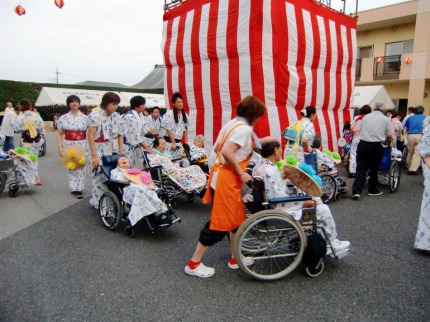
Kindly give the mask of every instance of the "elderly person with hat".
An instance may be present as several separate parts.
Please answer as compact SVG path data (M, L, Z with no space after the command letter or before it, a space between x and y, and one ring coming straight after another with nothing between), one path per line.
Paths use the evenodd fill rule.
M405 123L405 130L407 133L407 146L408 148L407 163L409 167L408 170L408 175L416 175L421 161L418 145L422 137L423 131L423 121L427 117L423 114L424 110L423 106L416 106L415 109L415 114L409 117Z
M387 139L388 146L392 146L392 142L393 130L390 119L383 114L385 107L384 103L380 102L376 102L372 113L365 115L359 125L360 135L360 141L357 148L357 159L356 176L352 188L352 198L355 200L359 200L362 190L365 187L367 170L369 170L370 174L368 185L368 196L377 196L383 193L377 188L378 180L378 169L383 157L383 148L382 143Z

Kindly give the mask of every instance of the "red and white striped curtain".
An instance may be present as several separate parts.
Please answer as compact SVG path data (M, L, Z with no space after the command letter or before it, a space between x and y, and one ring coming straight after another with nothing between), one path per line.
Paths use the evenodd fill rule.
M260 138L269 135L281 138L281 131L300 117L300 111L309 104L317 108L318 117L315 123L316 131L322 136L324 149L337 150L337 139L341 134L343 124L351 118L350 111L355 75L356 47L356 20L308 0L189 0L183 4L165 13L162 46L165 62L165 96L168 103L173 92L178 91L183 95L186 110L190 117L189 139L200 133L205 136L207 146L212 146L222 126L235 116L235 107L242 97L252 95L264 101L268 109L267 115L256 124L255 129Z

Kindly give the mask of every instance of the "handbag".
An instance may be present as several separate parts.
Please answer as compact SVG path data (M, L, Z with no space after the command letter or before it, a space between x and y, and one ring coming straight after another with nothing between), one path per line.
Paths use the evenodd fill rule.
M286 129L282 132L283 137L287 140L287 144L290 146L294 145L294 154L297 154L299 145L301 144L302 138L302 123L301 121L297 121L291 125Z

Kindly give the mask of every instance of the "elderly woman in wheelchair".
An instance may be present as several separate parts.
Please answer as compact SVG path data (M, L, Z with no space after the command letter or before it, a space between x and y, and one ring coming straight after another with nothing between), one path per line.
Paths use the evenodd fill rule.
M108 179L105 183L109 190L103 194L100 200L99 208L101 220L104 226L111 230L115 230L118 226L121 220L129 222L126 228L127 235L133 235L134 231L133 227L142 219L144 219L153 233L156 228L163 227L167 227L180 220L175 214L169 205L169 199L165 191L157 189L153 182L149 173L135 169L130 169L130 163L128 159L122 155L112 155L110 156L104 156L102 171Z
M336 259L346 256L351 242L338 240L336 228L333 217L328 206L322 203L320 198L313 198L309 195L293 197L289 197L289 190L283 175L279 170L275 163L281 159L281 144L276 138L268 137L261 140L262 146L262 158L253 170L254 184L252 197L246 196L245 201L253 200L253 206L252 212L260 211L251 216L242 224L237 232L234 249L239 266L248 274L258 279L269 280L284 277L295 269L303 259L308 275L317 276L321 273L324 267L322 259L326 254ZM247 265L241 258L249 258L253 259L253 265ZM315 255L315 247L319 245L319 255Z

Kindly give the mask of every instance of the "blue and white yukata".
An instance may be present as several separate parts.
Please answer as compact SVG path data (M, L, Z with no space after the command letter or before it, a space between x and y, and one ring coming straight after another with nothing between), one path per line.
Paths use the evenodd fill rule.
M85 151L85 155L87 159L89 154L86 136L83 140L74 140L72 135L68 135L67 131L82 131L86 133L88 127L87 116L79 111L75 117L71 112L69 112L63 115L58 119L57 124L57 129L63 130L65 136L62 144L63 148L73 145L77 145L82 147ZM70 191L82 191L84 190L87 165L82 168L77 170L68 170L68 174L69 186ZM68 140L67 138L71 138L72 140Z
M88 127L96 127L96 131L94 135L96 151L99 159L99 163L102 164L101 157L105 155L112 155L113 151L113 138L115 138L119 135L121 135L120 128L121 117L117 112L113 112L108 116L103 109L101 109L94 111L87 117ZM105 176L97 171L91 171L92 187L92 195L90 200L90 204L97 209L100 198L103 193L107 191L107 187L102 183L106 180ZM91 157L87 158L91 164Z
M144 141L144 133L143 131L144 127L143 120L138 113L134 110L130 110L128 113L122 116L121 125L121 130L124 137L124 153L127 158L130 162L131 168L140 168L142 167L137 165L137 160L141 160L140 156L144 149L138 144Z
M151 131L157 131L160 136L161 134L161 129L162 119L160 116L156 119L153 118L152 115L147 116L149 117L145 117L144 128L143 130L144 134L144 140L146 144L152 148L155 137L151 134L147 132Z
M264 158L262 158L253 170L253 176L259 176L263 178L265 185L266 198L277 198L289 196L288 188L277 166L270 161ZM325 230L330 241L331 242L335 241L337 235L336 226L333 217L329 208L327 205L323 204L320 198L314 198L317 204L316 209L318 222ZM274 205L274 209L280 210L289 214L296 220L300 220L302 216L302 212L303 202L296 201L298 202L287 202Z
M162 129L163 135L167 142L165 148L171 150L170 138L168 137L167 130L171 130L174 138L176 142L177 150L172 153L174 159L182 157L182 146L181 141L183 137L184 133L188 127L188 118L186 123L182 117L182 112L178 112L178 123L175 123L174 115L173 110L169 110L163 117L162 124Z
M14 131L22 133L26 131L27 127L27 122L32 123L32 125L40 136L44 136L44 124L42 119L39 114L31 111L24 111L19 114L15 119L13 127L14 127ZM38 161L33 162L29 162L24 160L20 158L16 158L15 161L18 168L18 181L22 182L26 184L35 184L38 176ZM43 143L42 138L37 142L24 142L23 137L20 140L22 148L28 149L32 153L37 156L41 147Z
M425 178L424 181L424 189L419 220L418 225L414 246L416 249L430 251L430 168L423 161L423 170ZM422 158L430 155L430 126L427 126L428 122L430 119L426 118L423 122L423 134L418 146L419 151Z
M302 138L307 140L309 145L311 145L316 134L315 129L313 124L308 117L304 117L300 120L301 124L301 128ZM296 157L299 163L303 163L305 161L304 158L304 149L300 141L297 154L294 153L294 148L293 144L287 145L284 152L284 158L291 155Z
M128 218L132 226L133 226L140 220L144 217L153 214L157 212L162 213L167 212L167 207L159 198L155 191L142 185L135 184L130 182L130 185L124 188L122 197L123 201L131 205L130 211L128 215ZM123 173L127 170L118 167L111 171L110 178L118 181L129 182L124 176Z

